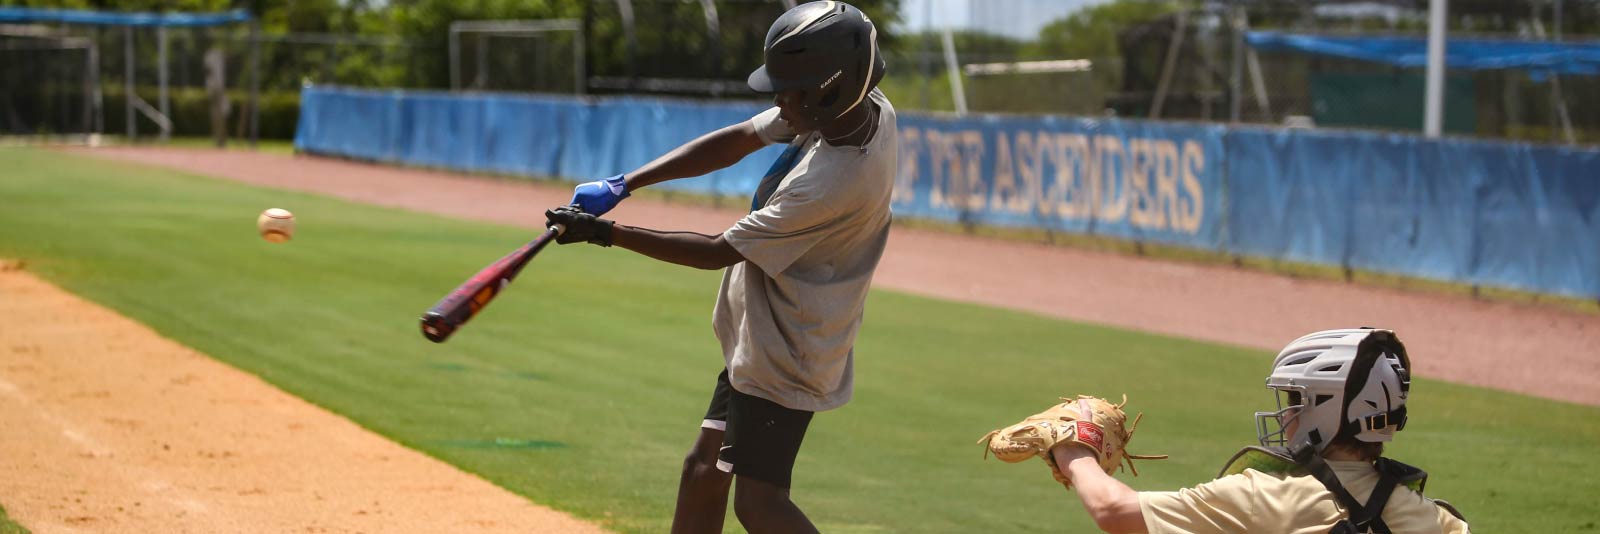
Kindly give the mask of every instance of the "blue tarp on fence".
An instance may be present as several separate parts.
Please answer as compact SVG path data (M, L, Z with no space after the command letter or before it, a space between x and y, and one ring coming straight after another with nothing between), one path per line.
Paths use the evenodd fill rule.
M1540 78L1550 72L1573 75L1600 75L1600 43L1590 42L1579 43L1523 40L1495 40L1450 38L1446 47L1446 65L1451 68L1476 69L1516 69L1530 71ZM1427 42L1420 37L1333 36L1257 31L1247 33L1245 39L1252 47L1265 51L1289 51L1354 59L1389 64L1394 66L1419 68L1426 66Z
M1600 151L1356 132L1295 131L1139 121L1049 117L944 117L901 113L901 158L893 205L898 215L988 225L1033 227L1179 245L1199 249L1574 296L1600 297ZM296 148L308 152L469 171L591 179L628 171L705 132L747 119L764 106L629 98L599 100L312 88L304 91ZM664 183L655 187L728 195L748 195L780 149L770 147L729 168L701 178Z
M0 22L11 23L52 23L94 25L109 25L151 27L198 27L247 22L251 20L250 13L242 8L223 12L199 13L176 13L130 12L14 7L0 7Z
M371 160L478 172L576 178L609 176L637 168L665 152L706 132L744 120L765 109L759 105L621 98L590 105L575 99L498 95L453 96L447 93L354 90L318 87L304 90L295 142L297 150ZM768 166L782 148L769 147L734 166L696 180L665 182L656 188L748 195Z

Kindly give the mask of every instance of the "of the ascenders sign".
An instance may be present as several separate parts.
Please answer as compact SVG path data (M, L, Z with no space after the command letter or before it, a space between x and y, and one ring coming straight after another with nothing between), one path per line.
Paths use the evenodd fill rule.
M901 122L901 158L893 206L901 214L956 219L987 224L1039 226L1210 247L1217 245L1216 217L1220 214L1222 145L1220 128L1196 126L1082 119L1035 119L987 117L953 120L903 115Z

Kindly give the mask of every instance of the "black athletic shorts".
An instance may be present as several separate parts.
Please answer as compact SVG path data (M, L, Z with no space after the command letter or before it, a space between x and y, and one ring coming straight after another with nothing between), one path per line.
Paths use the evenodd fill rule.
M701 427L724 431L723 443L717 462L717 469L743 477L747 476L786 489L790 487L792 470L808 426L814 412L790 409L768 400L742 393L734 389L729 382L728 371L724 369L718 377L711 402Z

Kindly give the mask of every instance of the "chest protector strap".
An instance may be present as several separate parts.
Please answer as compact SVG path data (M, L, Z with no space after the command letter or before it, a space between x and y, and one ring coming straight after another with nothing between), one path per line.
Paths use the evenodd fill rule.
M1248 468L1268 473L1278 473L1294 476L1311 476L1317 479L1349 513L1348 517L1336 524L1330 534L1387 534L1391 532L1380 516L1396 486L1403 485L1419 493L1424 489L1427 475L1423 470L1386 458L1380 458L1375 462L1380 478L1367 503L1361 504L1346 490L1323 458L1308 447L1293 451L1280 447L1261 447L1251 446L1243 449L1232 458L1219 474L1219 478L1239 473ZM1441 505L1458 517L1461 515L1447 505Z

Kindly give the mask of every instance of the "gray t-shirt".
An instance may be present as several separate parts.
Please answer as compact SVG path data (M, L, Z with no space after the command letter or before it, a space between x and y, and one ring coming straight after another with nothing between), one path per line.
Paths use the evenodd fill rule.
M746 260L725 270L712 324L722 347L733 388L796 410L823 411L848 403L853 393L853 345L862 320L869 283L887 242L891 217L890 203L897 163L898 143L896 112L882 93L874 89L869 96L880 108L876 133L864 148L832 146L815 133L797 139L774 107L750 119L759 136L768 143L790 142L799 160L787 173L777 173L762 182L752 212L722 235Z

